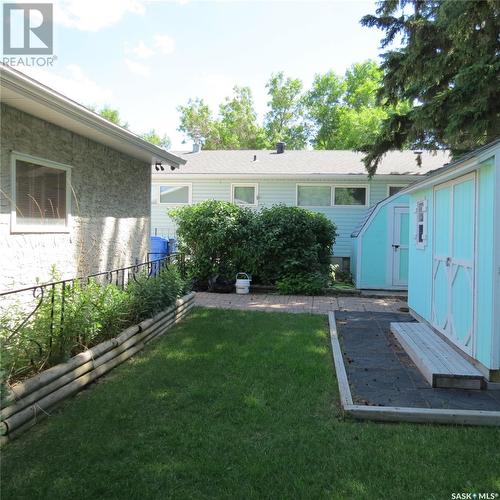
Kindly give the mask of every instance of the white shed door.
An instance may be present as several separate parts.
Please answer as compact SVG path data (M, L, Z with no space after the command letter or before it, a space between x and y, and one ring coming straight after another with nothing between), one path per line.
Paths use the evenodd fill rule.
M475 178L472 174L438 186L434 187L433 279L432 322L435 327L468 354L473 354L474 316L474 263L475 241Z

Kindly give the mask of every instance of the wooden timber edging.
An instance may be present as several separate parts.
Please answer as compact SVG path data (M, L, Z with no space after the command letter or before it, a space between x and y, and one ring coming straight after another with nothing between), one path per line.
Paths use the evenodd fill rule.
M195 293L192 292L176 300L175 304L154 316L128 328L115 338L107 340L75 356L66 362L50 368L25 381L12 386L8 405L3 407L0 412L0 444L4 444L26 431L47 415L49 410L58 403L73 395L98 378L140 351L148 343L161 335L187 315L194 305Z
M331 310L328 315L329 319L329 327L333 360L336 372L342 410L345 415L349 415L357 419L379 421L450 424L465 425L500 426L500 411L467 410L453 409L438 409L407 407L369 406L354 404L344 363L336 325L335 313Z

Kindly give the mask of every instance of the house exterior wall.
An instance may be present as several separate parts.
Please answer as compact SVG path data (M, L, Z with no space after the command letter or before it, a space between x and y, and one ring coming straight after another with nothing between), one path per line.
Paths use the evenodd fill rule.
M231 184L249 183L258 185L258 208L269 207L275 204L282 203L289 205L296 205L297 184L324 184L340 186L366 186L368 190L369 204L368 206L309 208L312 210L323 213L336 224L338 235L333 254L338 257L351 257L351 233L361 222L367 207L375 204L388 196L388 185L405 184L404 181L391 181L377 178L369 182L366 177L354 176L353 180L319 180L312 177L305 177L290 179L275 179L249 178L244 180L234 178L220 179L200 179L193 178L161 180L153 175L153 191L151 215L152 219L151 229L153 234L164 236L175 236L175 225L168 215L167 210L174 207L158 204L158 196L154 194L155 187L163 183L171 183L190 184L192 191L192 203L198 203L205 200L212 199L231 201ZM406 184L412 182L407 179Z
M393 213L395 207L408 207L409 195L403 195L395 198L379 207L367 221L357 237L352 238L352 270L357 288L372 289L400 289L403 287L394 287L392 278L393 250L392 245Z
M111 269L134 264L136 259L145 260L149 246L151 173L150 165L6 105L2 104L0 112L1 126L0 177L0 251L1 259L0 290L4 291L34 284L38 280L42 282L50 279L50 269L54 264L63 278ZM13 151L71 166L72 195L68 231L64 233L28 233L12 234L11 229L11 155Z
M495 221L495 211L500 195L499 168L494 163L499 161L492 158L481 163L476 171L476 234L474 263L475 271L474 279L475 283L474 291L475 311L474 315L475 329L475 341L472 355L485 367L491 370L499 370L500 348L497 341L500 331L498 327L498 312L494 302L500 293L500 281L498 277L500 270L495 268L495 259L499 257L500 248L494 243L500 229ZM436 182L434 186L410 193L410 257L408 299L409 307L432 325L433 275L433 231L434 221L442 220L441 214L436 214L433 197L433 188L440 183ZM427 199L427 245L422 249L417 247L413 235L416 222L416 202L423 199Z

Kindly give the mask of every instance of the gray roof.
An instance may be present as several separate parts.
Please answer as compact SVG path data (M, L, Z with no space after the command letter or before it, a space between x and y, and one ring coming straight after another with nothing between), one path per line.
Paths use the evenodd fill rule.
M366 175L366 170L362 161L363 153L346 150L287 150L282 154L278 154L273 150L209 150L196 153L177 152L173 153L188 161L176 172L166 172L169 176L210 175L358 175ZM412 150L388 152L380 163L377 174L392 175L423 175L442 166L449 161L449 153L444 151L434 152L423 151L422 156L422 167L417 166L416 155ZM255 155L258 161L253 161Z

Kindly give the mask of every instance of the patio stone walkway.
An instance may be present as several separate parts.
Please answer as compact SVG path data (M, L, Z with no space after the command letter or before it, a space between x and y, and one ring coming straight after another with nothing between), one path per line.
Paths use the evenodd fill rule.
M245 295L198 292L195 299L196 305L206 307L218 308L251 310L271 312L280 312L326 314L330 311L388 312L399 313L401 307L408 307L405 302L397 298L387 298L379 297L375 298L343 296L289 296L274 294L251 294Z

